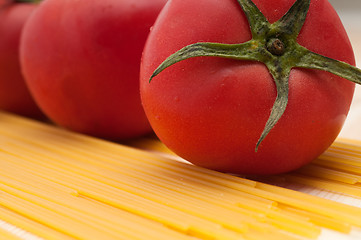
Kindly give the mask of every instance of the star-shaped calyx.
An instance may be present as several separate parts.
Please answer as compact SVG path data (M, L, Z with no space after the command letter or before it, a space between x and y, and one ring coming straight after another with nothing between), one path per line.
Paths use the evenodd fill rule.
M286 108L288 102L289 82L289 77L291 69L295 67L315 69L327 71L356 83L361 84L361 70L344 62L339 61L320 55L309 50L297 43L297 37L305 21L310 4L310 0L297 0L282 18L272 24L265 17L251 0L237 0L244 12L248 20L252 36L252 40L239 44L229 44L202 42L189 45L183 48L170 56L162 63L158 67L151 76L150 81L163 70L172 65L183 60L194 57L206 56L228 58L240 60L251 60L264 63L267 67L274 80L277 91L277 95L269 117L264 129L256 145L256 151L261 143L282 116Z

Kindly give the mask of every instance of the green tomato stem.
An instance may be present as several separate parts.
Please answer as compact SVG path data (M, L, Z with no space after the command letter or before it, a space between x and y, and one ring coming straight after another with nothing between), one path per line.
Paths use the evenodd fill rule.
M267 67L274 80L277 91L277 95L270 114L263 131L255 147L256 152L262 142L277 123L284 113L288 103L289 83L289 77L291 69L295 67L321 70L329 72L358 84L361 84L361 70L349 64L329 58L315 53L298 44L297 37L303 26L310 4L310 0L297 0L283 17L275 23L271 24L251 0L237 0L244 12L249 23L252 36L252 40L239 44L228 44L200 42L186 46L170 56L163 62L159 66L150 77L150 81L165 69L176 63L190 58L203 56L229 58L239 60L250 60L264 63Z
M274 55L281 56L285 53L285 46L283 42L277 38L276 38L268 41L267 45L267 49L270 53Z

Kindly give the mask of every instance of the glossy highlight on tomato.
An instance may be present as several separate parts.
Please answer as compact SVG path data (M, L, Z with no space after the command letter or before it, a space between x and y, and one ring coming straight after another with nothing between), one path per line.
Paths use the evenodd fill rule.
M142 51L151 27L163 6L167 0L93 0L85 1L63 0L44 0L40 4L38 9L31 17L24 28L24 32L21 43L21 63L27 84L37 103L44 112L52 121L61 126L75 131L107 139L118 140L136 137L152 131L141 105L139 90L139 70Z
M290 69L288 104L281 118L255 152L255 146L264 128L277 95L274 79L264 64L259 62L209 57L200 57L184 60L165 69L149 83L150 78L157 67L168 57L187 45L202 42L237 44L249 41L252 37L249 24L245 15L236 0L201 0L197 1L185 0L174 0L167 3L156 22L145 47L141 68L141 97L146 114L157 136L172 150L180 156L197 165L221 171L245 174L274 174L293 170L313 160L330 146L340 131L348 112L354 91L354 83L324 71L300 68ZM297 42L304 47L318 54L354 65L355 61L351 45L338 15L327 0L311 0L308 12L303 26L297 38ZM291 7L297 1L291 0L253 0L255 4L271 24L278 21Z

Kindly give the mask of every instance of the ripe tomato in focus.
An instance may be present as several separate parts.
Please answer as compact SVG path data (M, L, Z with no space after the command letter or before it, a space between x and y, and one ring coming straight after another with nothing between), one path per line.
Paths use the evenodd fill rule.
M38 4L26 3L19 3L15 1L7 0L0 1L0 109L30 117L39 118L43 118L43 115L33 99L25 83L20 67L19 52L20 37L22 32L23 26L29 17L36 8Z
M174 0L168 2L158 18L150 35L144 50L141 71L141 95L144 108L152 127L163 143L180 156L197 165L221 171L245 174L273 174L293 170L309 162L318 156L330 146L340 131L350 107L354 90L354 83L324 71L295 68L291 70L289 81L289 98L287 107L282 117L255 152L255 146L264 128L276 97L276 88L272 77L264 64L252 61L244 61L212 57L203 57L191 58L177 63L167 68L149 82L152 73L165 59L187 45L199 42L213 42L229 44L243 43L251 39L250 27L246 17L236 0ZM343 26L336 12L327 0L311 0L310 6L305 22L297 39L299 44L316 53L355 65L352 47ZM254 2L270 23L277 21L289 10L295 0L254 0Z
M90 0L86 1L62 0L44 0L25 26L21 44L21 63L27 84L37 103L47 116L57 124L72 130L99 137L117 140L134 137L150 132L151 128L141 106L139 90L139 71L141 55L149 30L167 0Z

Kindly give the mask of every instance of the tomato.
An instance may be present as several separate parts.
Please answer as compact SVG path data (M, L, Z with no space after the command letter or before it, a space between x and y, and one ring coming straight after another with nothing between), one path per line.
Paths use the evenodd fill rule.
M147 116L155 132L162 142L180 156L194 164L219 171L246 174L274 174L293 170L313 160L330 146L340 131L348 112L355 87L354 83L325 71L315 69L295 68L290 69L289 83L288 104L282 116L255 152L255 147L264 129L277 95L277 91L274 79L265 64L255 61L202 56L186 59L166 68L149 82L154 70L172 54L190 44L205 42L233 44L244 43L252 38L249 23L244 12L236 0L174 0L167 3L158 18L150 35L144 50L141 68L141 98ZM343 26L336 12L327 0L312 0L303 26L297 38L298 44L316 53L354 65L355 61L352 48ZM295 0L253 0L255 4L271 24L277 21L294 5Z
M29 117L42 118L43 115L31 95L26 85L21 71L19 57L19 48L21 32L25 23L37 6L36 4L24 3L17 3L16 1L0 1L0 81L0 109Z
M139 90L139 76L140 60L143 48L151 27L166 0L101 0L78 1L70 0L45 0L31 17L24 28L20 51L21 63L26 81L30 90L39 106L50 119L60 126L79 132L99 137L117 140L134 137L150 132L151 128L148 122L141 104Z

